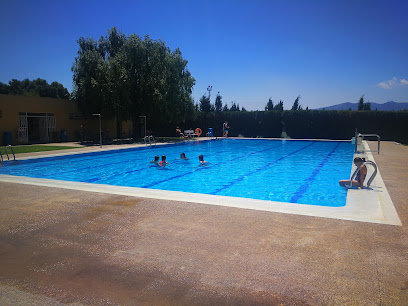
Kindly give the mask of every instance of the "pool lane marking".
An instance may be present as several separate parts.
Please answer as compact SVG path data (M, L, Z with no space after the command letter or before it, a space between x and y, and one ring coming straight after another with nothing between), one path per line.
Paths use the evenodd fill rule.
M124 153L119 150L114 150L112 151L92 152L88 152L77 154L71 155L67 155L55 157L42 157L38 159L33 159L29 162L39 166L39 165L46 163L52 163L46 166L47 167L55 166L61 163L61 160L66 159L72 157L78 158L77 162L81 163L85 162L88 163L95 160L95 157L103 160L104 156L103 155L107 153L110 154ZM135 157L126 160L122 160L117 162L86 166L87 167L71 168L70 170L60 171L56 174L62 175L74 172L76 173L82 171L104 167L110 165L117 165L131 161L146 160L142 157ZM81 182L95 182L99 180L114 176L123 173L119 171L114 174L107 175L103 176L80 181ZM137 151L144 152L150 154L150 148L145 147L141 148L132 148L124 149L129 153L134 153L134 151L139 152ZM140 168L126 172L126 173L136 172L147 168L146 167ZM180 145L188 148L196 144L189 143ZM35 174L29 177L45 178L49 177L38 176ZM220 153L224 151L215 152L215 153ZM22 175L26 176L27 172ZM45 167L43 165L39 167Z
M95 166L95 165L79 168L75 168L68 170L64 171L60 171L56 174L63 175L69 173L82 171L99 168L112 165L117 165L131 161L135 161L146 160L142 157L135 157L126 160L122 160L118 162L101 164ZM94 183L101 180L116 176L123 173L127 174L140 171L145 169L148 167L139 168L124 172L118 171L115 173L100 176L84 180L80 180L80 182ZM79 161L81 162L88 162L94 158L94 156L83 156L85 157ZM50 160L44 160L37 163L43 163L50 162ZM223 150L214 152L215 154L223 152ZM59 163L58 158L52 163ZM84 155L92 154L94 153L84 153ZM128 150L128 152L133 153L133 150ZM41 179L45 177L40 176ZM102 155L101 153L96 156ZM144 149L139 151L145 151ZM121 153L120 151L115 153ZM144 153L150 153L149 151ZM110 154L115 154L114 152ZM189 144L185 145L188 146ZM102 158L104 157L100 156ZM100 153L102 152L97 152ZM33 176L36 177L38 176Z
M264 170L272 166L278 162L301 151L315 144L314 141L313 143L306 145L306 146L299 149L290 153L271 162L266 164L265 165L254 170L245 175L242 175L237 178L233 179L229 184L224 185L221 187L210 193L208 194L212 194L214 195L225 189L229 188L233 185L241 181L245 178L259 172Z
M143 159L141 158L134 158L130 159L124 160L118 162L112 163L108 163L96 165L97 166L93 165L79 168L72 168L69 170L61 171L57 172L56 171L57 175L61 175L74 172L83 171L91 169L100 168L108 165L112 165L119 164L131 161L137 161ZM80 162L86 162L93 161L91 160L95 157L87 156L83 158L85 159L80 160ZM56 161L52 161L51 165L46 166L48 167L55 165L53 164L58 164L60 163L59 159L54 160ZM36 163L33 165L50 162L50 160L47 161L43 160L44 161L39 161L38 164ZM93 152L91 153L82 153L85 155L95 153ZM81 182L87 182L89 181L85 180ZM89 180L93 180L94 179L89 179Z
M80 181L82 182L93 183L97 182L101 180L107 179L111 177L114 177L121 174L127 174L141 171L151 167L155 165L150 165L149 167L145 167L139 168L124 172L120 171L118 171L115 173L110 174L99 177L98 177ZM100 168L98 167L114 164L119 164L123 162L127 162L133 160L137 160L135 159L128 159L130 160L123 161L116 163L106 164L104 165L92 166L80 169L82 170L90 168ZM216 154L224 152L226 150L221 150L217 151L211 153ZM74 170L70 171L62 172L62 173L66 173L74 171ZM175 161L171 163L174 163L180 161L178 160ZM141 187L144 188L146 187Z
M196 172L204 170L207 167L199 165L195 170L191 171L175 176L166 179L151 183L147 185L140 187L143 188L150 188L154 186L171 180L195 173ZM209 164L214 166L235 160L251 156L252 155L267 151L273 149L277 148L282 147L282 143L281 145L271 147L266 149L254 152L234 158L230 159L226 161L225 160L217 163Z
M337 150L341 143L338 143L325 158L319 164L315 169L313 172L298 189L291 198L290 203L297 203L297 202L304 194L307 190L309 188L310 184L320 172L322 168L324 165L336 150Z

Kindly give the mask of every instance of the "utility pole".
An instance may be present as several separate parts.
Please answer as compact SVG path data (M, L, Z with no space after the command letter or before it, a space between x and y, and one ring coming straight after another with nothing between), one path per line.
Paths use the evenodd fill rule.
M102 137L101 122L101 114L91 114L94 116L98 116L99 118L99 128L100 144L101 149L102 147Z
M207 87L207 92L208 90L209 96L208 95L209 99L210 101L210 95L212 88L211 84L210 86Z
M147 130L147 117L145 116L139 116L139 118L144 118L144 139L146 139L147 132L146 128Z

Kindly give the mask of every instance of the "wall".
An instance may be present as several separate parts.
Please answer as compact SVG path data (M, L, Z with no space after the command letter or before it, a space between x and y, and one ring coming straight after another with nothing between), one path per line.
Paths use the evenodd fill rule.
M80 125L84 124L87 136L89 140L98 139L99 135L99 119L96 115L86 119L70 119L70 114L77 116L82 116L74 101L63 99L58 99L38 97L12 96L0 94L0 110L1 114L0 121L0 145L4 145L4 132L12 132L12 144L16 146L19 126L19 112L46 113L53 113L56 118L56 131L58 136L62 130L67 132L67 141L78 141L80 136ZM117 132L116 120L102 120L102 130L105 131L108 129L110 138L116 138ZM121 124L125 126L125 131L132 130L128 122Z

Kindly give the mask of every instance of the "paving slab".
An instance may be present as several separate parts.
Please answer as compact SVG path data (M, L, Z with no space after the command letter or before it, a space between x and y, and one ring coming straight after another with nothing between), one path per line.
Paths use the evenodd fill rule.
M398 226L296 215L193 203L132 197L49 187L0 182L0 305L117 304L131 305L135 304L196 305L230 304L339 305L349 304L368 305L406 305L408 300L408 147L389 142L381 142L381 155L374 156L402 224Z

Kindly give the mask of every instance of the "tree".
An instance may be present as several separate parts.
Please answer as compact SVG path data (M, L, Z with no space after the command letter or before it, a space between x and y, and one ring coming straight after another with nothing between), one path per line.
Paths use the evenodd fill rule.
M362 95L359 100L358 103L358 110L364 110L364 95Z
M218 91L215 101L215 111L217 112L221 112L222 110L222 97Z
M187 61L183 58L180 49L170 50L162 40L155 41L148 36L142 38L135 34L126 36L115 28L108 30L108 34L97 41L91 38L78 38L79 49L78 54L72 67L74 86L73 96L81 110L86 114L97 112L110 117L116 117L118 121L131 119L136 127L140 115L148 116L151 125L176 124L183 122L194 114L194 105L191 95L193 86L195 82L187 68Z
M38 78L31 81L27 78L22 81L15 79L9 80L9 85L3 84L5 83L0 83L0 93L13 95L34 96L47 97L56 98L69 99L69 93L67 89L61 84L57 82L52 82L50 86L46 80Z
M230 102L232 103L231 106L230 111L240 111L239 104L238 105L234 102Z
M295 100L293 105L291 109L292 110L300 110L302 109L299 103L300 95L295 99Z
M226 103L223 107L222 111L225 112L229 111L228 104Z
M281 111L285 110L283 108L283 102L281 99L280 102L274 106L274 110Z
M366 110L371 110L371 103L369 102L365 103L364 100L364 95L362 95L359 100L358 103L358 109L359 111Z
M363 110L371 110L371 103L370 102L366 102L365 104L364 102Z
M265 107L265 111L269 111L274 109L274 107L273 102L271 98L270 97Z
M9 94L10 90L9 87L10 86L4 83L0 82L0 94Z
M209 97L208 97L204 95L200 98L200 101L199 108L201 112L206 113L210 112L211 110L211 105Z

